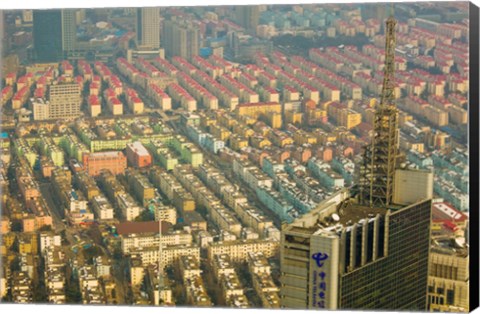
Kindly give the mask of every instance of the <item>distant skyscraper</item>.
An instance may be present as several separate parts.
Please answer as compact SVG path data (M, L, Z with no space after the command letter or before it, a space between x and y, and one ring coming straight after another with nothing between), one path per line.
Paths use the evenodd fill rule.
M136 12L136 23L137 45L143 47L147 47L156 49L160 49L160 8L150 7L145 8L138 8Z
M256 28L259 24L260 16L259 6L248 5L246 6L239 6L235 8L235 13L237 22L247 30L247 32L255 34L256 32Z
M33 36L35 56L37 62L55 62L64 59L64 53L75 49L76 36L75 10L71 9L67 9L65 10L33 10Z
M378 19L383 25L383 22L388 16L387 4L374 4L366 3L361 5L361 11L362 19L365 19L364 20L373 18L374 19Z
M76 11L73 9L63 9L62 12L62 50L65 52L71 51L75 49L76 37Z
M55 62L60 60L63 58L62 45L62 11L57 9L55 10L33 10L33 37L35 56L36 62Z
M170 20L164 22L163 33L164 34L166 55L169 57L175 56L179 56L190 60L194 56L199 54L200 42L200 37L198 28L183 21L174 21Z

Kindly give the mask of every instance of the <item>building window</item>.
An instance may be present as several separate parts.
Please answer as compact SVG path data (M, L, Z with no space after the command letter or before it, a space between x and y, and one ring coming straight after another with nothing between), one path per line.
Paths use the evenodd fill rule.
M446 301L447 305L451 305L454 304L454 299L455 293L454 295L454 290L448 289L447 288L447 292Z
M442 294L443 296L444 292L444 288L437 288L437 294Z

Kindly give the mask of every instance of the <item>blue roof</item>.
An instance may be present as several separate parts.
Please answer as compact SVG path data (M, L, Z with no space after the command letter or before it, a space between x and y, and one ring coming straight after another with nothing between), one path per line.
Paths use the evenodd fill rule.
M203 47L205 48L200 48L199 54L203 57L207 57L212 54L212 48L208 47Z
M75 200L78 200L78 196L76 192L74 190L73 192L72 190L71 195Z
M4 139L7 138L8 138L8 133L7 132L4 132L0 133L0 138Z

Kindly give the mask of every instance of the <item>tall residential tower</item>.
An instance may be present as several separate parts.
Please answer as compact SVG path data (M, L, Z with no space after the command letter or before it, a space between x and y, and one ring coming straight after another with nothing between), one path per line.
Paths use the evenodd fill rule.
M248 33L252 34L256 34L256 29L259 24L260 16L259 5L246 5L244 6L239 6L235 7L235 15L237 23L238 23L246 29Z
M156 7L147 7L143 8L136 8L136 25L137 45L140 47L145 47L153 49L160 49L160 8Z
M163 32L165 40L165 52L168 57L179 56L191 60L192 57L199 54L200 44L200 37L199 28L187 21L183 21L169 20L164 22Z

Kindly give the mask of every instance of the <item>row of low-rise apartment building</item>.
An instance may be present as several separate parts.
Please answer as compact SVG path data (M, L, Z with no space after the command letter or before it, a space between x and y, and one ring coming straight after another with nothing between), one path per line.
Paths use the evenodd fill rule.
M252 239L250 240L239 240L219 242L215 242L210 244L207 250L209 260L212 260L214 255L220 254L224 254L229 255L232 261L236 261L241 262L247 260L248 252L262 252L267 258L275 256L278 252L278 246L279 244L277 240L269 239Z
M242 160L238 158L235 158L232 165L234 173L240 177L250 188L254 190L260 187L266 187L271 188L273 184L273 180L264 173L256 166L248 160Z
M162 248L162 253L160 262L163 267L167 267L169 265L173 265L177 259L181 256L192 256L196 258L196 259L200 259L200 247L193 245L174 245ZM131 250L130 253L132 255L136 255L140 257L143 267L150 265L158 265L160 255L158 246L153 246L149 247L137 248Z
M145 206L155 197L155 189L146 176L142 175L141 173L136 170L130 168L126 170L125 175L126 180L131 192L142 205Z
M242 179L246 182L250 182L249 186L254 190L261 203L274 213L283 221L290 221L299 214L294 208L294 206L289 202L287 200L282 193L278 191L274 188L273 179L268 177L259 169L254 166L248 161L241 162L239 159L235 159L233 164L234 172L239 174ZM253 176L258 178L260 176L265 179L260 181L256 180L246 180L249 176L245 176L245 173L249 173L249 169L253 169ZM292 203L299 199L292 196L295 194L290 194ZM288 190L282 190L282 192L286 192ZM286 182L290 183L288 178ZM251 185L256 182L258 184ZM300 204L304 202L300 200Z
M52 171L52 180L53 188L57 201L65 210L65 215L72 224L78 224L87 221L93 221L94 217L93 213L90 210L87 205L87 200L81 191L72 189L72 177L71 172L67 169L61 168L57 168Z
M198 175L214 193L220 196L226 206L234 210L237 215L244 225L253 228L258 234L263 235L266 233L267 229L273 227L273 222L265 216L257 209L249 204L245 195L240 192L237 187L233 185L223 176L219 170L210 165L201 165L198 170Z
M287 173L279 173L276 179L276 184L278 190L285 199L288 202L292 205L295 210L301 213L305 213L308 212L318 204L317 202L310 198L308 194L301 190L297 187L295 182L291 179Z
M92 210L95 215L96 219L101 220L113 220L115 216L115 212L113 207L112 205L102 192L101 194L98 195L93 197L90 202L91 202L91 206Z
M35 143L42 155L47 157L53 162L55 166L62 167L65 163L65 158L63 150L57 145L62 138L58 139L41 135L38 141Z
M309 59L327 68L316 67L309 69L305 66L303 66L306 72L310 73L323 80L332 84L341 90L340 91L352 99L362 99L362 88L355 83L335 73L338 73L345 68L344 62L339 60L339 54L331 52L331 54L325 53L316 48L314 48L309 51ZM357 73L360 69L355 70L351 69L347 69L346 73ZM359 65L361 61L355 61L354 64ZM332 69L331 65L336 65L336 67ZM344 59L348 58L346 55Z
M331 167L331 165L327 163L317 159L316 157L312 157L307 163L307 167L318 179L321 184L326 188L330 190L333 190L344 187L345 183L345 179L338 173L334 171Z
M71 133L66 133L61 139L59 143L59 145L66 153L69 158L73 158L77 160L77 161L81 161L83 157L83 154L89 152L89 150L84 143L80 141L78 137L75 134Z
M215 280L221 288L222 299L228 307L238 307L240 308L248 306L248 302L244 296L244 290L240 282L229 254L213 254L209 260L213 272L215 276Z
M435 193L446 200L461 211L468 211L469 205L468 193L464 193L456 187L454 183L441 177L437 176L434 185L434 189Z
M8 264L4 261L6 260L5 254L6 256L6 247L4 243L2 243L1 247L0 245L0 250L2 254L3 258L2 262L2 266L0 266L0 296L2 299L6 297L11 284L10 280L12 272L11 273L11 269ZM3 235L4 240L5 239L5 235Z
M160 140L153 140L147 145L148 149L152 152L156 164L160 163L160 166L167 170L172 170L179 163L179 159L176 154L172 151L166 143Z
M212 304L211 300L206 290L201 276L202 272L199 262L195 257L187 256L181 256L178 261L179 265L180 274L183 280L185 288L187 304L197 306L211 306Z
M23 158L20 158L20 165L16 170L16 178L20 194L23 198L24 206L21 211L21 217L17 217L21 220L22 226L22 230L25 232L32 232L44 226L51 226L53 222L52 218L50 214L50 210L41 195L40 188L37 182L34 178L31 170L28 164L28 161Z
M435 151L430 155L436 174L436 179L434 183L434 191L441 197L445 199L452 204L458 209L465 212L469 208L468 201L468 183L461 177L468 176L469 169L466 163L466 160L461 154L454 152L452 154L446 155L439 151ZM452 172L456 174L453 177L451 174Z
M32 280L26 271L14 271L12 275L11 284L10 284L13 302L16 303L31 303L33 300L33 289L32 291L33 285Z
M448 112L446 112L442 110L432 106L426 106L424 109L424 115L427 120L435 126L439 127L446 126L449 124L449 117Z
M187 191L173 175L157 167L152 167L149 173L149 177L154 186L158 188L173 204L178 211L183 215L185 215L185 213L194 211L196 204L194 199L190 192Z
M45 260L45 271L44 275L45 279L45 285L47 288L49 302L57 304L66 304L65 285L66 285L65 270L66 259L65 254L61 248L61 241L54 236L41 236L41 243L47 243L47 240L53 240L50 244L46 246L44 250L41 251Z
M130 88L126 88L124 93L127 104L130 111L134 114L140 114L144 112L144 104L138 94L134 89Z
M132 291L135 304L142 305L172 305L172 291L166 284L164 277L160 277L157 266L151 265L144 266L141 258L139 255L133 254L128 258L129 264L130 283L132 286Z
M247 265L252 277L253 286L262 303L262 308L280 308L279 295L278 297L279 288L275 285L271 276L271 267L264 255L260 252L250 252L248 255Z
M159 108L165 111L173 109L172 108L172 100L170 96L161 88L153 83L149 83L147 90L147 95L157 103Z
M327 101L336 101L340 100L341 91L339 87L333 84L329 81L321 78L319 76L322 69L318 65L299 56L292 56L290 59L291 64L289 67L295 73L296 78L310 83L314 87L320 91L322 95L322 99L324 99ZM296 97L290 99L290 101L298 100L298 96L294 96ZM295 91L289 91L291 96L292 92L299 93Z
M342 87L342 92L347 92L350 96L354 93L348 88L354 85L350 82L346 82L347 87L333 84L337 81L321 79L318 74L322 70L318 65L299 56L291 56L290 63L284 54L280 59L275 59L275 55L280 54L276 51L272 56L273 63L280 66L286 71L284 75L290 76L297 83L293 85L301 91L303 84L308 84L319 92L318 97L316 92L310 92L310 95L313 95L312 101L318 103L320 95L323 99L332 101L339 100L341 91L339 87ZM289 82L284 82L284 91L283 95L285 101L294 101L298 100L298 91L289 86Z
M197 126L191 124L187 124L186 129L187 127L187 134L191 140L198 144L201 147L215 154L225 147L225 141L215 137L213 135L203 131Z
M222 67L215 65L215 63L211 61L207 61L207 60L199 56L193 56L192 59L192 63L201 70L208 74L213 78L215 79L223 74L225 70Z
M162 234L160 238L158 232L159 227L157 222L138 223L136 222L128 222L117 225L117 232L121 237L121 247L124 254L128 254L140 248L156 247L158 249L161 241L163 247L182 245L192 245L192 235L188 232L184 230L172 230L166 225L164 226L165 222L162 222Z
M12 98L14 89L12 86L6 85L2 90L2 106L5 106L10 99Z
M15 152L17 156L23 157L27 160L30 167L33 167L38 157L38 155L30 146L24 138L18 138L13 140L13 145L15 149Z
M171 146L176 152L180 154L182 160L192 165L192 167L197 167L203 163L204 156L202 152L197 148L195 144L191 143L187 138L181 135L175 135L171 141Z
M239 97L239 103L255 103L259 102L259 95L247 86L231 77L229 74L225 74L220 77L220 82L225 86L233 93Z
M320 91L316 88L311 85L309 81L300 79L296 77L297 71L300 69L292 65L285 68L288 70L283 70L281 66L270 63L267 59L258 63L259 66L264 68L266 72L270 73L278 78L279 84L277 87L281 88L286 85L292 86L299 91L301 91L305 99L309 99L316 103L318 103L320 99Z
M95 197L100 195L102 193L101 192L96 183L95 180L84 171L79 171L73 176L73 180L72 180L75 187L81 191L89 202Z
M143 208L135 201L131 195L125 192L122 192L115 195L115 202L114 202L118 207L124 218L128 221L132 221L140 215L143 210Z
M217 82L214 78L211 77L206 73L202 71L198 70L191 76L211 93L219 99L219 105L225 108L232 110L234 110L240 101L239 96L234 93L221 84Z
M96 267L93 265L86 265L79 267L78 272L80 290L82 297L83 304L105 304L106 302L104 294L97 274Z
M123 115L123 104L120 100L115 92L112 88L107 88L104 92L103 96L106 102L108 108L112 115L117 115L115 116Z
M192 75L199 70L184 58L180 56L173 56L171 59L171 63L179 69L184 72L190 75Z
M216 97L200 84L193 79L187 74L183 72L179 72L177 76L178 81L183 88L184 88L191 94L196 98L197 104L203 108L208 109L214 110L218 109L218 98Z
M153 59L152 63L159 69L168 75L172 77L175 77L178 72L179 72L177 68L165 59L159 57L154 59Z
M115 204L115 199L117 195L125 193L124 187L118 181L113 173L108 170L104 170L100 172L100 173L97 179L98 185L108 198L112 204Z
M192 112L197 110L197 102L184 88L179 85L175 83L170 83L172 84L168 85L167 91L168 93L176 103L178 103L181 107L189 112Z
M186 292L186 298L187 304L195 306L207 307L211 307L213 304L204 286L202 278L198 275L194 275L184 279L184 284Z
M214 223L222 230L228 230L238 236L240 236L242 226L238 220L234 216L231 211L221 204L220 200L202 183L198 177L194 175L191 167L178 165L174 170L174 175L193 196L196 200L197 204L206 208Z

